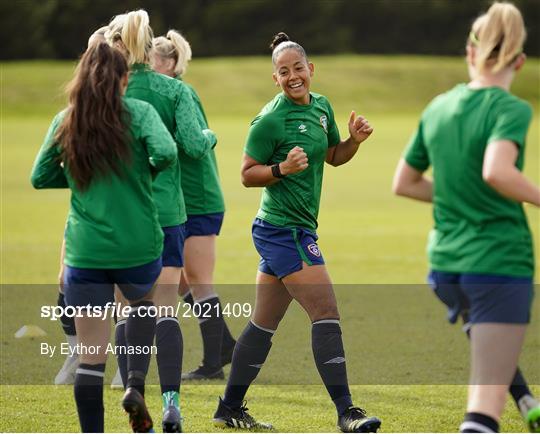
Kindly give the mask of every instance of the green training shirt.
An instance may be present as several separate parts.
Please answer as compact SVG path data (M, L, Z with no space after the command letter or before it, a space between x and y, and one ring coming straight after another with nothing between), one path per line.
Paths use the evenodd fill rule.
M303 148L308 158L308 168L301 172L287 176L276 183L265 187L263 191L258 217L276 226L285 227L301 227L316 231L324 166L328 148L336 145L341 141L331 106L326 97L314 93L310 93L310 103L306 105L297 105L281 93L265 106L260 113L253 121L250 128L245 149L246 154L262 164L272 165L286 160L288 152L296 146Z
M493 274L528 277L534 274L534 263L532 239L525 214L521 204L502 196L487 184L482 177L484 153L488 143L499 140L513 141L520 150L516 165L519 170L523 169L525 141L528 128L532 115L532 110L529 104L498 87L472 89L462 83L448 92L435 98L423 113L419 126L412 138L405 153L405 159L408 164L419 171L424 171L431 165L433 169L434 184L433 203L434 228L431 232L428 247L431 268L438 271L466 273Z
M214 149L212 149L200 159L192 158L185 151L180 150L179 155L181 170L181 183L188 215L199 215L224 212L225 209L223 195L220 184L218 169ZM208 129L207 119L199 97L193 87L184 83L185 87L190 91L193 100L195 104L198 122L201 129Z
M66 247L65 264L73 267L99 269L131 268L151 262L161 255L163 247L163 234L158 219L158 214L152 193L152 172L164 170L177 160L177 148L175 142L161 121L157 112L149 103L123 97L124 104L130 116L131 160L121 166L123 175L119 177L113 173L105 177L95 177L84 192L79 191L70 175L69 170L60 164L60 146L55 140L55 134L66 112L61 112L53 120L33 167L31 181L35 188L70 188L72 192L65 234Z
M192 158L199 159L204 157L216 143L216 138L213 132L208 129L201 130L197 119L196 108L188 88L180 81L153 71L147 64L136 64L132 66L126 94L127 96L148 102L156 109L165 125L178 144L179 148ZM159 174L154 183L154 199L157 205L161 227L175 226L184 223L187 218L183 192L181 186L181 168L178 160L166 170Z

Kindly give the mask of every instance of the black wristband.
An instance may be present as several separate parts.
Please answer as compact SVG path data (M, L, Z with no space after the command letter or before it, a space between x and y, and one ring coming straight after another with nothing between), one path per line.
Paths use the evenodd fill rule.
M279 163L271 166L272 173L275 178L281 178L279 179L286 177L286 175L282 174L280 170Z

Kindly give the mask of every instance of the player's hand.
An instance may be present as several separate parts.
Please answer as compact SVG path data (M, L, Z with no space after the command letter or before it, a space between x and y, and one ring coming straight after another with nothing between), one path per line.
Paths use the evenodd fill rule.
M373 129L370 125L367 119L362 116L356 116L355 111L352 111L349 119L348 126L350 135L353 140L358 144L359 144L365 140L370 136L373 131Z
M290 150L287 156L286 160L280 163L280 170L283 175L288 175L300 172L304 170L308 167L308 160L307 155L301 147L297 146Z

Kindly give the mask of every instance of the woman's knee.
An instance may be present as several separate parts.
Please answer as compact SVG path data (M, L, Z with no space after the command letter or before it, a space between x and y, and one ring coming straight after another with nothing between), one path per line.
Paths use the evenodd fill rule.
M267 329L276 330L278 327L286 312L260 312L255 311L254 315L252 317L252 321L259 326Z
M339 320L340 318L338 309L336 304L329 304L327 305L320 305L322 306L315 305L309 310L307 312L312 322L327 319L332 319Z

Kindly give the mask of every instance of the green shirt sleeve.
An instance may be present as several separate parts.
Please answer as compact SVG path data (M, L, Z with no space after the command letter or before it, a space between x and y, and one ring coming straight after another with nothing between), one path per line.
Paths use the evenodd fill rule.
M532 116L532 110L529 104L522 101L512 100L500 108L496 116L495 123L488 140L488 144L494 141L501 140L508 140L514 142L520 148L524 148L527 133Z
M195 105L197 118L199 125L201 129L208 129L208 121L203 107L200 98L195 90L192 86L185 84L188 88L193 99Z
M34 188L38 189L49 188L68 188L68 183L61 165L59 146L55 139L55 135L59 125L63 118L63 111L55 116L50 126L43 143L40 149L33 166L31 176L31 182Z
M333 147L339 144L341 140L338 128L335 119L334 113L332 107L328 102L329 119L328 120L328 147Z
M217 140L213 131L209 129L201 129L197 119L195 103L187 87L179 82L180 87L179 96L176 102L175 113L176 127L175 138L181 147L188 156L195 159L202 159L216 144Z
M177 147L175 142L154 107L147 103L147 110L143 118L141 125L141 138L146 147L150 164L158 171L165 169L173 163L177 157Z
M266 116L258 115L252 122L245 145L244 152L250 157L262 164L267 164L270 160L278 144L276 132L279 130L279 126L273 120L271 116Z
M424 142L423 133L423 121L421 121L416 131L413 135L409 142L404 154L404 158L408 165L422 172L428 169L430 162L429 157L426 146Z

